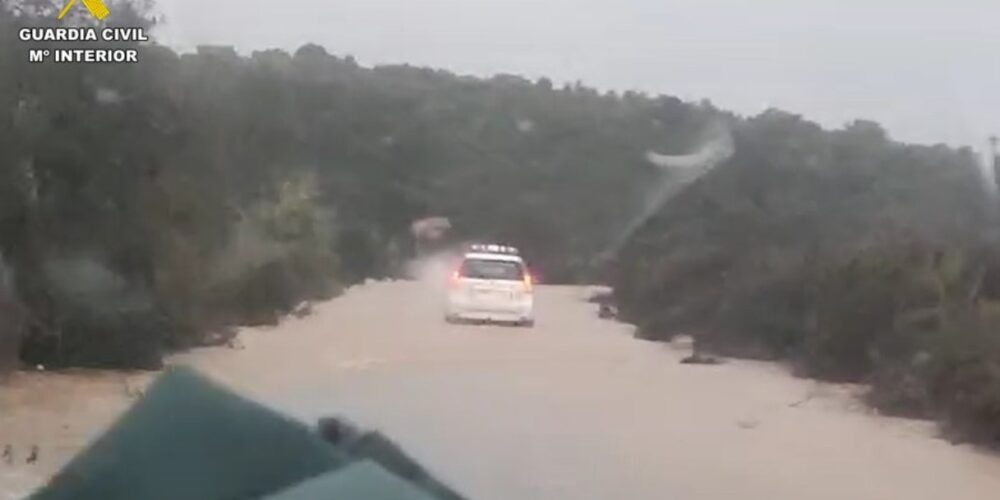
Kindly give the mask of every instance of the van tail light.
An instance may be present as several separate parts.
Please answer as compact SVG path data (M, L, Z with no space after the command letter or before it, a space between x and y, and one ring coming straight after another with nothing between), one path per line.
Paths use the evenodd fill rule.
M534 282L532 275L529 273L525 272L524 274L523 281L525 287L527 291L532 291Z
M450 284L452 288L456 288L458 287L460 283L461 275L460 271L456 270L452 274L450 278Z

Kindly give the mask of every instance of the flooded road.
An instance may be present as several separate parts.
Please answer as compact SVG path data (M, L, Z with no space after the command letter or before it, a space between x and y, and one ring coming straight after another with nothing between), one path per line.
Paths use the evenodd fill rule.
M579 288L539 287L537 325L535 329L447 324L442 320L438 294L415 281L359 286L337 300L318 305L309 317L287 320L279 327L244 331L241 349L218 348L195 351L175 358L268 405L307 421L326 415L344 415L365 427L382 430L453 486L473 499L768 499L995 499L1000 491L1000 459L938 439L931 424L875 416L856 401L850 387L822 385L788 376L781 367L766 363L734 361L713 367L678 364L686 353L669 345L634 340L628 326L599 319ZM53 468L90 434L106 423L116 403L104 402L97 408L84 408L73 418L76 440L66 438L50 463ZM0 424L17 425L19 408L0 415ZM34 425L61 427L60 415L50 415L43 425L36 411ZM96 397L119 385L90 381Z

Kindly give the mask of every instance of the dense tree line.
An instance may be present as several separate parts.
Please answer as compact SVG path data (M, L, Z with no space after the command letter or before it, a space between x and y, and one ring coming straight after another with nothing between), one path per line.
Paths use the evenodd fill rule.
M1 175L0 240L9 297L26 313L23 360L50 365L156 366L163 349L223 340L228 325L271 321L303 299L328 295L359 279L390 274L413 252L408 230L411 221L428 216L450 217L455 237L503 240L524 247L547 282L575 280L635 206L648 180L659 174L643 157L648 148L685 147L686 135L665 133L666 129L696 130L703 111L672 98L603 94L579 85L554 88L551 82L501 76L484 80L410 66L361 67L350 57L333 57L321 47L307 44L292 54L273 49L242 57L229 47L200 47L196 53L180 54L156 44L142 45L139 65L29 64L26 44L15 39L18 26L53 26L60 2L40 0L4 0L0 12ZM142 4L116 4L107 23L151 26ZM72 23L91 23L81 8Z
M669 202L632 237L619 256L614 275L615 295L624 316L638 324L640 336L664 340L680 333L693 333L699 348L734 355L790 360L803 374L830 380L872 382L871 402L890 412L941 418L957 436L1000 443L1000 253L996 236L996 208L987 176L981 174L979 159L969 150L899 144L875 123L856 122L840 130L827 131L797 116L773 111L732 123L736 154Z
M646 338L665 339L680 332L695 333L700 347L735 354L791 359L807 374L839 380L866 380L874 383L873 401L890 409L941 417L968 435L995 440L1000 432L1000 363L994 303L1000 296L1000 257L989 229L996 217L971 150L895 143L877 124L861 121L833 131L775 109L750 118L666 96L608 92L507 75L481 79L410 66L365 67L310 44L290 54L276 49L242 56L230 48L206 47L184 55L155 44L142 45L139 65L29 64L16 27L52 25L59 1L0 0L0 302L6 323L0 331L0 359L13 348L25 362L67 366L157 366L164 350L224 340L231 325L274 321L302 300L327 296L362 278L392 274L413 252L407 229L416 218L445 215L453 222L455 237L500 240L521 246L544 282L610 279L620 310ZM719 129L731 138L731 152L692 176L691 170L656 161L657 156L695 153ZM111 24L152 26L145 4L115 4Z

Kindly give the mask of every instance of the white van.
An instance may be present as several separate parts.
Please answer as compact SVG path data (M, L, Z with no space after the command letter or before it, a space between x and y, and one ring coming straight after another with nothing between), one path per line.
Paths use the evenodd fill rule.
M517 249L502 245L471 245L450 278L447 295L445 317L447 322L474 321L511 323L530 327L534 325L534 310L533 279Z

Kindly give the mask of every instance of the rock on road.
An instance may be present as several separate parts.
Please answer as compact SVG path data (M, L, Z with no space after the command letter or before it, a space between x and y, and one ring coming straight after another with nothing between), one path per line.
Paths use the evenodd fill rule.
M344 297L316 306L311 316L283 321L280 327L244 330L241 349L208 348L177 356L171 362L188 364L257 400L308 422L326 415L344 415L366 427L384 431L446 481L473 499L764 499L995 499L1000 493L1000 458L936 438L932 424L874 416L856 401L850 387L822 385L789 376L779 365L735 360L715 367L678 364L684 354L668 345L634 340L627 325L598 319L578 287L538 287L538 325L532 329L495 326L449 325L442 320L439 293L418 282L381 282L353 288ZM71 420L84 429L57 449L67 456L125 404L95 398L113 411L88 406ZM0 422L16 427L20 410L1 408ZM88 382L99 398L114 384L99 382L108 373ZM57 429L65 412L40 420L37 409L31 418ZM67 383L63 374L39 383ZM0 463L0 486L6 476Z

